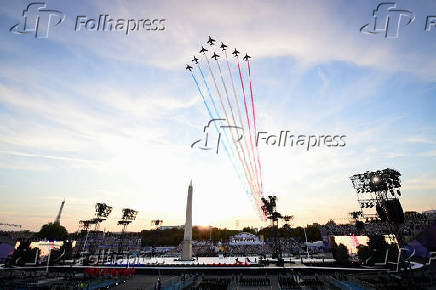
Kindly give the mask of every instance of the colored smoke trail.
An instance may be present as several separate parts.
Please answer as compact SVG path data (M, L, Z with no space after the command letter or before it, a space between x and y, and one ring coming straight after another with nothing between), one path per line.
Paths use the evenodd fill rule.
M247 122L249 130L250 140L251 148L253 155L253 161L255 165L256 178L259 191L259 197L260 195L260 190L259 177L257 168L256 163L254 150L252 136L251 130L250 119L248 113L248 109L246 99L245 89L241 71L239 62L239 58L237 62L239 73L243 94L245 111L246 113Z
M252 88L251 73L250 66L250 62L247 58L247 61L248 71L249 75L250 91L252 106L253 121L254 131L255 141L257 145L257 134L256 124L255 111L253 93ZM262 172L259 154L258 149L258 147L256 146L257 159L259 168L259 172L261 184L261 193L260 191L261 197L263 197L263 187L262 176Z
M223 51L225 52L227 68L231 82L233 94L234 97L237 110L239 123L240 123L242 128L245 130L244 121L243 123L241 112L239 105L238 94L237 94L233 78L233 75L230 66L228 58L227 51ZM247 141L244 134L243 141L244 143L241 147L243 151L244 155L244 160L247 164L249 162L250 170L250 179L254 186L255 188L256 184L254 174L255 176L255 170L253 166L253 163L251 158L250 149L247 143ZM246 154L247 156L248 162L246 160ZM245 145L246 152L244 149L244 145ZM234 120L234 121L236 125L236 121ZM252 193L255 194L255 192Z
M237 59L230 63L226 49L227 46L222 43L220 47L225 54L225 61L230 81L227 79L226 72L222 70L221 64L220 55L213 51L208 52L210 48L219 47L214 44L215 40L209 37L207 44L209 45L208 49L201 47L200 54L203 54L204 60L200 62L207 66L207 70L209 74L207 78L199 63L199 58L196 57L192 60L197 66L198 71L201 76L203 85L200 84L198 74L192 71L192 67L187 65L186 69L190 71L194 82L211 119L219 119L226 122L226 125L220 126L214 122L214 126L219 136L223 135L222 142L227 156L240 182L249 198L250 202L253 202L261 220L266 221L266 216L262 209L263 186L262 169L259 153L257 146L257 126L250 64L248 60L249 56L246 55L248 74L244 79L238 56L239 52L235 49L233 53ZM245 112L249 138L243 133L247 132L240 108L242 105L239 101L238 93L242 95ZM234 68L241 81L241 91L237 92L232 72ZM250 88L251 112L247 100L248 95L245 91L246 86ZM216 65L212 65L209 60L209 56L216 61ZM220 108L219 110L214 97L219 100ZM234 104L236 108L239 125L236 120ZM211 86L215 87L214 96L211 89ZM232 90L234 100L232 101L230 95ZM230 131L230 135L226 131L227 127ZM206 100L207 93L209 100ZM221 119L222 114L225 118Z
M238 155L239 160L241 163L243 167L245 176L249 184L252 191L256 190L255 189L255 186L252 181L251 173L248 167L245 157L245 152L242 158L241 153L239 149L240 146L243 152L243 148L240 142L235 142L235 139L233 135L233 130L230 130L234 144L236 148ZM230 101L228 92L227 87L225 83L220 64L219 63L217 59L216 61L219 71L221 79L224 89L227 102L228 106L229 106L233 122L236 126L236 122L235 117L233 112L233 108ZM227 123L230 128L231 125L228 116L227 111L221 99L221 104L223 108L226 117Z
M204 76L204 74L199 65L197 65L203 79L203 81L207 89L210 98L215 110L216 116L215 118L214 117L206 101L203 93L202 92L198 82L193 73L192 74L194 81L206 107L208 111L209 115L211 119L216 119L220 119L220 116L216 107L216 105L212 95L209 87ZM245 184L241 176L239 171L236 166L230 153L227 147L225 142L223 142L223 146L226 152L226 154L231 163L233 168L237 174L237 176L239 180L243 185ZM225 130L223 130L226 141L230 145L231 145L228 141L228 139L227 134ZM214 121L214 125L217 132L219 135L220 131ZM248 192L247 188L245 191Z

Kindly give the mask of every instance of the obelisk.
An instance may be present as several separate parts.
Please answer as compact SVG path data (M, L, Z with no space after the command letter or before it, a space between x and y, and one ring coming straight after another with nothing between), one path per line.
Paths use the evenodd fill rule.
M183 246L182 251L182 255L181 260L187 261L191 261L192 259L192 194L193 190L192 183L192 179L191 181L188 190L187 204L186 209L186 219L184 231L184 239L182 243Z

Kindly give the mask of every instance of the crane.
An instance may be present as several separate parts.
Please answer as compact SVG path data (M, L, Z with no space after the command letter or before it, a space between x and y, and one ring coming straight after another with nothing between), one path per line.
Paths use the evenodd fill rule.
M60 220L63 208L65 203L65 199L64 199L61 204L58 214L54 222L54 224L58 224L58 225L60 224Z

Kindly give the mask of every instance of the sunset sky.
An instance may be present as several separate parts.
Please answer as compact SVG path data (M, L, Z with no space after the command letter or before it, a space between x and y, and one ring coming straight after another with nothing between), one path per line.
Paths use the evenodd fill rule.
M265 194L278 195L278 211L295 216L294 225L323 223L332 218L339 222L347 222L347 212L359 209L349 176L369 170L395 168L402 173L402 203L404 210L422 211L436 208L436 26L426 32L426 16L436 15L436 1L395 1L398 9L410 10L416 18L408 25L400 21L399 38L385 38L383 34L363 34L359 29L370 21L379 1L121 1L45 1L48 9L61 11L66 19L57 26L51 27L47 38L37 39L31 34L15 34L8 30L23 20L22 12L31 1L3 0L0 15L0 222L22 224L24 229L39 230L42 224L54 220L62 199L66 201L61 223L70 231L77 231L79 220L93 217L94 203L103 201L114 207L113 214L101 227L114 231L121 230L116 224L123 208L128 207L140 211L129 230L149 229L151 219L162 219L165 225L184 224L186 199L189 182L193 180L193 224L235 228L237 219L240 226L267 226L258 217L223 152L216 153L191 148L191 144L202 136L203 127L210 119L190 75L185 70L185 66L205 43L209 35L251 55L251 67L258 130L279 134L281 130L307 135L346 135L346 147L306 149L259 145ZM97 19L102 13L117 19L165 18L165 31L134 31L128 34L118 31L73 31L78 15Z

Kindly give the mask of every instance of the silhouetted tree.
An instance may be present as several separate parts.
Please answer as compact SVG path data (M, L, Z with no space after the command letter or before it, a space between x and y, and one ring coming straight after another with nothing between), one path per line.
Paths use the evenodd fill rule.
M355 226L357 229L362 230L364 229L365 225L363 222L358 220L357 222L356 220Z
M263 228L257 232L260 237L261 235L263 236L265 241L269 241L269 240L273 239L273 233L272 226L268 226L268 227Z
M310 225L307 225L306 230L307 237L308 241L318 241L322 239L320 231L319 226L318 224L314 224Z
M257 234L255 229L251 227L244 227L242 230L242 232L245 232L250 233L254 235L255 235Z
M341 244L337 245L334 236L331 240L331 250L334 258L338 264L338 265L342 265L341 266L349 264L349 257L348 250L345 245Z
M142 240L142 246L177 246L183 239L184 231L183 229L173 228L175 229L159 230L144 230L140 233Z
M336 224L333 219L331 219L325 224L328 226L335 226Z
M62 226L58 224L50 223L43 225L40 230L37 234L38 237L42 239L46 239L50 241L62 241L68 237L68 233L66 229Z
M335 258L339 265L345 265L349 263L349 257L348 250L345 245L341 244L338 246L333 253L334 258Z
M304 229L300 226L297 227L292 230L292 237L293 237L298 240L301 241L305 241Z
M284 238L288 238L292 237L292 229L288 224L284 224L282 228L279 229L279 236Z

